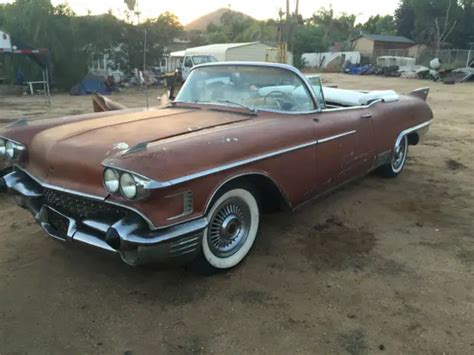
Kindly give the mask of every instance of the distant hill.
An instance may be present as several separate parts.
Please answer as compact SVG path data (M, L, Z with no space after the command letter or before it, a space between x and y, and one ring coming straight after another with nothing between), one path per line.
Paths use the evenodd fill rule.
M216 25L220 25L221 24L220 20L223 14L230 11L236 13L243 15L244 17L251 18L251 16L225 8L222 8L215 11L205 15L199 18L184 26L186 31L206 31L208 25L212 23Z

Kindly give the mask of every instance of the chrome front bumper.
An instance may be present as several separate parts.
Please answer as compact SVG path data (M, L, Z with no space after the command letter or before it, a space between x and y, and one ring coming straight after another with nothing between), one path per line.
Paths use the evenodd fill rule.
M160 230L150 230L146 222L137 214L110 204L105 201L93 201L81 196L77 196L54 190L49 185L47 188L20 169L15 168L7 170L0 171L0 192L7 192L13 195L17 205L30 211L37 222L49 236L57 240L74 243L86 244L100 249L119 254L124 262L133 266L146 264L183 263L193 260L201 249L201 244L203 232L208 223L206 218L202 218L175 226ZM117 209L113 214L97 213L97 206L95 216L89 217L82 212L89 205L93 206L103 204L105 211L113 208ZM51 192L65 197L69 203L69 210L65 209L63 204L54 205L54 200L50 198ZM61 198L56 197L56 201Z

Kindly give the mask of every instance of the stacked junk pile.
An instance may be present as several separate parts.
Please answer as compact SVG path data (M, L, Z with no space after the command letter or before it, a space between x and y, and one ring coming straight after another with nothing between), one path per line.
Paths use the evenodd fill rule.
M442 81L446 84L452 84L470 81L474 81L474 59L469 62L467 67L450 70L443 69L443 64L439 58L435 58L431 60L428 67L416 64L416 59L411 57L389 56L382 56L377 58L377 65L370 64L364 65L359 65L346 61L343 67L343 72L352 75L379 75L389 77L400 77L410 79L426 79L436 81Z
M92 95L93 94L109 95L116 91L120 91L122 88L151 86L163 86L165 83L165 79L164 74L156 70L148 70L144 71L136 69L129 76L125 75L121 72L118 71L111 73L104 74L103 72L92 71L84 77L75 85L70 89L70 94L76 96Z

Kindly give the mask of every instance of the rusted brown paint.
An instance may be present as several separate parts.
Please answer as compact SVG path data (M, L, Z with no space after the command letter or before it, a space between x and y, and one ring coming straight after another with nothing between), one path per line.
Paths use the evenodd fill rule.
M376 102L373 106L297 115L265 112L250 116L242 109L192 105L171 108L144 110L125 110L67 117L53 120L38 121L25 126L5 128L0 131L0 136L8 137L26 145L27 153L18 164L40 180L52 185L93 195L135 208L148 217L157 228L202 216L213 194L225 181L247 174L260 174L274 181L292 208L296 207L316 195L355 176L364 175L372 169L377 155L392 149L398 135L404 130L430 120L433 115L427 104L416 97L402 96L399 102L388 103ZM316 140L321 140L350 130L356 133L333 140L216 173L167 188L153 190L148 199L141 201L129 201L117 196L109 196L102 186L103 163L134 172L158 181L167 181L208 169ZM168 220L179 208L167 209L167 197L188 190L194 193L194 210L192 214L173 221ZM147 149L123 155L123 142L130 147L143 142L149 142ZM361 118L368 113L372 118Z

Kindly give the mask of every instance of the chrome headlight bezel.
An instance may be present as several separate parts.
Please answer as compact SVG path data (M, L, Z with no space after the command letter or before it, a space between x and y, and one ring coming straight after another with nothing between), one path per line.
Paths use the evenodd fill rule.
M4 138L0 138L0 157L6 157L6 140Z
M9 141L7 141L5 145L5 156L6 156L8 160L13 160L15 156L15 147L13 142Z
M132 200L136 199L138 192L138 188L135 180L132 174L125 172L120 177L120 191L123 197L128 198L126 199Z
M8 161L13 161L18 160L22 152L26 150L26 147L22 144L7 138L1 137L0 138L0 158L2 158Z
M114 194L120 191L120 177L119 173L115 170L114 169L106 168L103 173L103 185L107 192Z
M149 195L149 191L146 189L146 185L150 180L139 175L131 172L119 170L114 168L106 167L103 173L103 185L107 192L113 195L118 195L128 200L134 201L137 200L141 200L145 198ZM115 174L118 178L118 188L115 192L112 189L108 188L105 180L106 173L111 174Z

